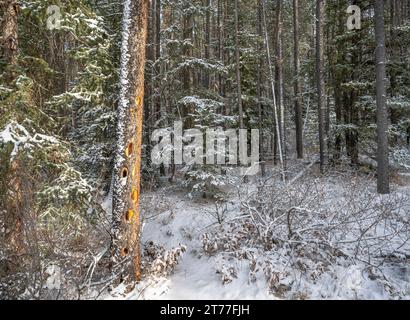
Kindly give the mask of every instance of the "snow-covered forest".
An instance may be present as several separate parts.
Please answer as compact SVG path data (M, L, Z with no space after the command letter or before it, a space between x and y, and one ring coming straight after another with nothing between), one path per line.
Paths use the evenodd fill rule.
M352 299L410 300L410 0L119 0L0 0L0 299L260 299L269 300Z

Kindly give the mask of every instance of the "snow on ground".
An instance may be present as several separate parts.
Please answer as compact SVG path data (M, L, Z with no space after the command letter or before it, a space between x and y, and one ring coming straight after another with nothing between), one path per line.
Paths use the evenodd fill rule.
M216 208L213 201L199 197L191 199L186 196L187 192L170 185L157 191L144 194L142 202L144 221L142 240L145 246L151 242L162 245L168 250L184 244L187 249L173 273L164 277L149 277L137 285L133 291L127 294L123 287L116 288L107 299L114 299L207 299L214 300L237 299L361 299L410 299L410 268L408 260L386 264L380 269L385 280L373 276L367 270L367 266L361 262L342 259L319 272L314 271L307 276L299 271L285 273L285 267L290 271L289 264L294 257L289 257L289 252L284 249L261 252L252 248L247 248L262 260L270 259L273 267L283 271L283 278L278 289L274 294L269 288L265 272L256 272L252 280L250 259L235 259L230 252L219 251L211 255L205 253L201 236L208 232L221 232L215 218L210 213ZM227 222L240 213L240 206L235 189L230 189ZM339 189L336 184L341 182L330 177L326 183L332 197L326 200L330 205L337 202ZM405 244L399 251L410 256L410 244ZM410 195L410 187L400 187L396 192ZM232 275L231 279L223 285L222 274ZM288 287L292 289L286 289L287 293L283 295L279 294L281 287ZM253 182L246 187L255 190L256 186ZM236 270L230 274L231 266ZM410 210L410 203L407 203L407 210ZM311 261L304 261L308 266Z
M204 255L200 235L213 225L216 221L205 210L212 210L213 204L205 200L193 201L188 199L182 194L177 193L170 196L169 200L172 205L172 209L151 221L146 223L143 233L143 242L153 241L165 244L168 249L183 244L187 246L187 251L183 257L174 274L168 279L160 281L159 285L145 289L142 297L146 299L268 299L273 298L268 295L265 281L250 286L239 281L235 281L227 285L222 285L220 278L216 272L215 267L218 257L209 257ZM247 277L246 265L244 269L244 278Z

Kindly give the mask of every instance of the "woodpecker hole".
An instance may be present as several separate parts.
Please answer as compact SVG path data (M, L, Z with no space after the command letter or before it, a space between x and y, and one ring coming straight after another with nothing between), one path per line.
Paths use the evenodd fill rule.
M121 251L121 257L123 257L127 256L129 252L128 248L123 248Z
M131 200L135 203L137 202L138 198L138 193L137 189L133 189L131 195Z
M126 156L129 157L132 155L133 151L133 143L130 143L127 148L125 154L126 152Z
M141 106L142 100L142 99L139 95L138 97L137 95L136 102L137 107Z
M124 179L128 177L128 170L127 168L123 168L121 172L121 177Z
M130 209L130 210L127 211L126 216L126 218L125 216L127 222L130 222L132 219L134 215L134 211Z

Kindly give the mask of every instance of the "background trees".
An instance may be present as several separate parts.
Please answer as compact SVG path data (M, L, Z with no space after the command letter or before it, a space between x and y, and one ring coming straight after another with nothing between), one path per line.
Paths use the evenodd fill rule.
M227 167L189 165L185 166L154 166L150 160L151 147L150 138L153 130L171 126L175 120L181 120L186 128L204 129L211 127L261 129L261 161L286 171L301 157L314 161L319 154L324 172L332 166L347 165L355 169L375 171L378 166L379 192L388 192L388 167L409 169L410 125L410 21L410 1L388 0L383 9L378 1L361 0L328 2L303 0L283 1L259 0L151 0L147 5L148 22L144 87L146 94L142 96L141 72L142 60L136 63L129 83L139 83L127 99L143 107L142 132L142 188L155 188L167 179L183 181L190 188L212 196L218 195L217 187L228 181ZM8 228L2 229L5 255L10 257L15 250L5 239L16 232L23 235L18 247L28 260L19 260L23 269L38 255L44 261L51 261L58 251L49 240L33 247L31 240L46 231L52 241L81 242L86 233L78 232L77 226L100 226L107 220L100 204L114 193L114 229L119 230L122 219L131 205L129 195L141 185L137 180L124 186L124 193L117 190L123 164L131 175L139 142L135 141L131 161L114 164L114 156L123 153L136 128L117 116L121 108L120 67L121 21L125 3L105 0L71 0L57 3L62 13L60 29L49 30L47 8L56 3L48 0L5 0L1 2L0 117L0 219ZM349 30L347 26L347 3L361 7L361 29ZM127 128L122 145L118 145L117 127L120 122ZM142 56L139 38L129 45ZM145 14L145 8L132 11L135 18ZM381 51L384 31L386 60ZM102 233L107 236L112 226L109 222ZM382 72L385 59L386 77ZM124 206L116 206L126 199Z

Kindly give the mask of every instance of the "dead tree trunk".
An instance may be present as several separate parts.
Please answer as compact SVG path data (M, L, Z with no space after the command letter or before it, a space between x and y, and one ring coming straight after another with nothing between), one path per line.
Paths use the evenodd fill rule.
M123 13L123 37L121 63L121 84L120 101L118 109L117 146L114 171L112 223L112 254L114 265L131 259L132 265L131 275L135 280L139 280L141 276L140 265L140 221L139 206L140 184L142 125L144 89L144 73L148 10L148 0L125 0Z

